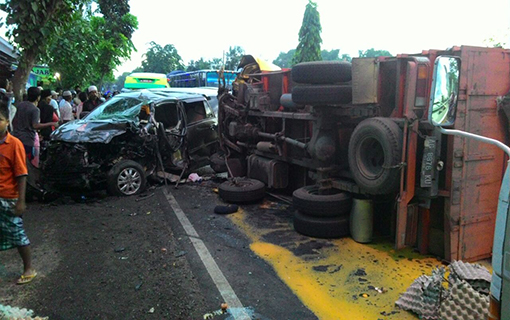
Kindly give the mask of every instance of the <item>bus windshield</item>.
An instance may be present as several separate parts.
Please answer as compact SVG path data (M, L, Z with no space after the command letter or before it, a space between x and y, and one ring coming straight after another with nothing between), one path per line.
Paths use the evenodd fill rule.
M199 71L181 72L173 72L168 74L167 77L169 81L170 87L218 87L219 82L218 75L220 70L197 70ZM232 87L232 83L235 79L238 73L239 72L228 70L224 70L225 83L226 87L230 89Z

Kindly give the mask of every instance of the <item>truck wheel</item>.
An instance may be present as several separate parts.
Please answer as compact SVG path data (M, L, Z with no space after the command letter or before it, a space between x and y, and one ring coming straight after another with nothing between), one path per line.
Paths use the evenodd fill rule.
M342 216L350 213L352 202L352 198L350 194L336 189L329 189L326 193L322 194L319 193L319 186L314 185L312 186L306 186L298 189L293 192L293 204L295 209L311 216L322 217L329 217Z
M349 215L337 217L315 217L306 215L298 211L296 211L294 215L294 229L299 233L307 236L319 238L338 238L348 236L350 232Z
M265 186L263 182L254 179L244 178L235 178L219 185L219 194L222 199L227 202L234 203L245 203L254 202L262 199L265 195Z
M373 194L388 194L397 191L400 181L400 165L402 154L402 131L396 123L388 118L371 118L362 121L355 129L350 139L348 151L348 162L354 179L359 186L368 193Z
M293 66L291 70L292 80L297 83L308 84L330 84L351 81L352 77L351 68L351 63L343 61L316 61L314 62L304 62Z
M107 189L110 194L120 196L128 196L138 194L144 190L146 185L146 178L145 171L139 163L131 160L123 160L113 166L109 172L107 178Z
M325 105L346 104L352 101L352 85L297 85L292 90L292 101L297 104L308 105L316 105L318 106Z

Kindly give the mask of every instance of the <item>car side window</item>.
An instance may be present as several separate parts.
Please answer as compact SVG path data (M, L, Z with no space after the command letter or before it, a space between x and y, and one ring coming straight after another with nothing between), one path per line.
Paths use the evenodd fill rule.
M188 124L190 124L203 120L207 117L206 108L204 102L205 101L196 101L198 102L185 103L185 109L186 111Z
M156 107L155 112L155 121L163 123L164 127L167 128L172 128L176 126L178 122L177 104L173 103L166 103L160 105Z
M208 103L210 102L206 102L205 105L205 110L207 119L208 118L214 117L214 113L210 104Z

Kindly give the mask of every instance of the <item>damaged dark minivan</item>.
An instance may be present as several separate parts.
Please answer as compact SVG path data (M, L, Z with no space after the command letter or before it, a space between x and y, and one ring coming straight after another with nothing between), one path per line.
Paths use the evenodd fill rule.
M41 183L44 189L55 192L73 193L89 190L107 189L110 194L125 196L137 194L145 189L147 178L163 171L171 173L180 174L208 164L209 156L218 149L217 120L206 98L198 94L144 90L119 94L102 104L83 119L67 123L53 132L48 145L41 155Z

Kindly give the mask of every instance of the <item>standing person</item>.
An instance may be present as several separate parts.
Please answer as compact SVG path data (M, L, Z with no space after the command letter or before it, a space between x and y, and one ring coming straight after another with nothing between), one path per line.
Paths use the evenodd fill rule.
M14 130L13 130L12 135L18 138L22 143L25 149L28 161L34 160L38 155L38 151L36 147L36 131L44 128L53 126L57 127L59 122L53 122L41 124L40 121L40 112L37 106L40 99L41 92L39 88L35 87L30 87L27 92L27 100L20 103L17 107L17 111L13 121Z
M62 97L63 95L63 98L60 103L59 105L60 117L61 122L64 123L74 120L73 115L71 103L72 97L72 93L69 91L64 91Z
M81 102L77 107L76 110L76 117L77 119L81 119L80 115L81 115L83 108L83 104L87 101L88 97L86 92L80 92L78 96Z
M25 152L22 142L14 136L10 135L7 129L9 121L8 97L4 94L0 92L0 169L0 199L0 251L17 248L23 262L24 269L22 274L16 284L25 284L30 282L37 276L37 272L32 266L30 246L30 242L24 230L22 215L26 208L25 199L25 193L27 174L27 170Z
M54 108L57 115L60 120L60 115L58 101L58 94L57 92L52 90L51 93L52 94L51 99L50 105Z
M88 100L83 104L83 108L82 112L89 112L93 110L103 102L100 100L98 91L96 86L90 86L88 89Z
M38 105L40 112L40 123L58 122L59 120L52 106L49 104L51 100L51 90L46 89L41 92L41 99ZM54 127L47 127L40 130L41 135L43 139L43 143L40 144L44 146L48 140L49 142L51 133L54 129Z

